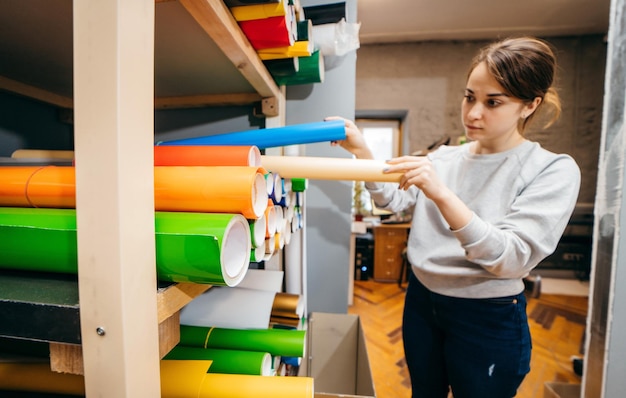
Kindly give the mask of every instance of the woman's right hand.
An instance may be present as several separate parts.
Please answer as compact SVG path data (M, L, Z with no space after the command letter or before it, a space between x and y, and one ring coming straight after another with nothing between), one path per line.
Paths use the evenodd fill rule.
M332 146L340 146L353 154L356 158L367 159L373 159L373 155L367 144L363 135L353 121L336 116L333 116L325 118L326 121L331 120L343 120L345 124L346 138L345 140L334 141L330 142Z

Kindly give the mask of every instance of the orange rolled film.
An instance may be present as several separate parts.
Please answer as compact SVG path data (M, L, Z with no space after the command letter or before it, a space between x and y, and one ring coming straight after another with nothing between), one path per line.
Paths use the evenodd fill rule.
M253 166L257 167L261 166L261 154L258 146L222 146L218 145L214 146L204 145L191 145L187 146L154 146L154 162L155 166Z
M266 229L265 238L269 238L273 236L276 232L277 228L277 218L276 209L272 199L268 199L266 209L264 214L266 219Z
M239 166L157 166L155 170L155 206L157 210L170 211L195 211L225 213L239 213L248 219L256 219L265 213L267 205L266 183L263 168Z
M155 209L159 211L180 211L218 213L238 213L249 219L256 219L265 213L268 201L263 168L243 166L158 166L154 168ZM9 166L0 168L0 206L62 208L75 208L75 168L71 166Z
M74 167L68 166L9 166L0 168L0 206L67 208L75 208L75 174Z

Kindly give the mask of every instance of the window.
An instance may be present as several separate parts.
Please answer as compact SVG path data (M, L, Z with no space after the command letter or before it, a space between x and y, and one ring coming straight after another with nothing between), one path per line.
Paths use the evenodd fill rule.
M355 120L357 126L362 132L369 147L372 151L375 159L383 161L399 156L402 152L401 143L401 119L379 119L359 118ZM364 216L371 215L382 216L392 214L376 208L371 199L362 181L355 181L353 185L353 191L352 212L355 216L355 219L359 219Z

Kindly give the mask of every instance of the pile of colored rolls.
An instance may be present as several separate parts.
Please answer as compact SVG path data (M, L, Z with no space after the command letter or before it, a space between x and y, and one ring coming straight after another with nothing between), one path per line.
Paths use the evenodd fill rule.
M278 85L289 85L319 83L324 81L325 70L322 53L316 49L313 37L312 21L306 18L303 10L299 3L289 0L279 0L275 1L260 1L256 4L249 3L230 7L231 13L257 53Z

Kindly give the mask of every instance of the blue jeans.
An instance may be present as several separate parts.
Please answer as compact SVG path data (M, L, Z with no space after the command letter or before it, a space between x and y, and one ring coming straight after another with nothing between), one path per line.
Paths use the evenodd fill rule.
M411 379L413 398L446 398L450 387L455 398L507 398L514 397L519 386L530 369L531 340L526 311L526 300L523 292L514 296L484 299L469 299L449 297L431 292L418 281L415 275L411 273L406 294L403 318L403 339L406 360Z

